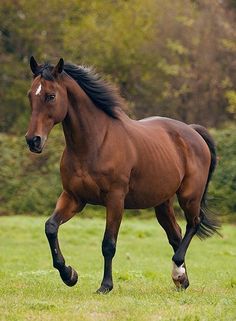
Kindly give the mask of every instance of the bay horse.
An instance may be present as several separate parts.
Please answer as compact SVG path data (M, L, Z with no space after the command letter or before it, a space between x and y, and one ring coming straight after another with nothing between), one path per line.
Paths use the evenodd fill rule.
M206 210L206 194L209 181L216 166L216 149L213 139L204 127L197 125L189 125L176 120L159 117L146 118L138 121L129 118L123 110L124 101L114 86L106 82L90 68L67 63L61 58L57 65L45 64L38 65L32 56L29 63L34 77L28 95L32 111L26 138L30 151L41 154L50 131L56 123L62 122L66 145L61 160L60 169L63 189L52 215L45 224L45 231L50 247L54 266L59 272L64 283L69 286L75 285L78 279L77 273L71 266L67 266L60 249L57 235L59 226L72 218L76 213L81 212L87 203L106 206L106 224L102 247L102 253L104 257L104 275L97 293L107 293L113 289L112 268L112 261L115 254L118 233L124 209L137 209L154 208L158 221L165 231L174 252L173 260L172 278L177 288L186 289L189 285L185 261L185 255L192 238L195 234L202 238L210 236L217 231L219 224ZM184 213L187 222L185 236L181 237L181 230L176 220L172 204L175 194Z

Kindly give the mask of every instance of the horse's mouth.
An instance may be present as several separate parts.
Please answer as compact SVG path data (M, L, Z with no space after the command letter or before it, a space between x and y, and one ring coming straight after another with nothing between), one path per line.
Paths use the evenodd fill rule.
M42 153L43 148L40 148L29 146L30 151L33 153L38 153L38 154Z

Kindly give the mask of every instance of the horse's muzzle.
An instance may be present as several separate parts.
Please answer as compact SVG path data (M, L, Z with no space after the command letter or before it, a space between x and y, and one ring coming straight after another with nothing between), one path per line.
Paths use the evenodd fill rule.
M44 143L42 138L39 136L34 136L31 138L27 138L26 136L26 141L28 145L31 152L37 153L41 153L43 148Z

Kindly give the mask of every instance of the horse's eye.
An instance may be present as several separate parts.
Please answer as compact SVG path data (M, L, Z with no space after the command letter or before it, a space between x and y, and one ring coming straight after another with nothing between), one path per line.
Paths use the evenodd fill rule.
M46 100L47 102L52 101L54 100L56 95L54 94L47 94L46 96Z

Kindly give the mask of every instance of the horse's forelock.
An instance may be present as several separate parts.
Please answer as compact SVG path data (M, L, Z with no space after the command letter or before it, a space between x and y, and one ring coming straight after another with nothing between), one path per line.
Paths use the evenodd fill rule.
M53 69L53 66L51 64L47 63L46 63L42 65L39 65L37 72L36 71L35 77L39 76L40 75L46 80L50 80L50 81L54 80L54 77L52 73Z

